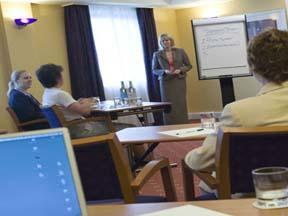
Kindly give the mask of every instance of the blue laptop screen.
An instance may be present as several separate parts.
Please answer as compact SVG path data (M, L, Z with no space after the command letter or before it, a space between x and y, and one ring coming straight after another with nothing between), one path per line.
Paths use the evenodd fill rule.
M62 132L46 132L45 134L29 135L25 135L12 138L0 138L0 215L7 215L52 216L81 215L81 210L74 181Z

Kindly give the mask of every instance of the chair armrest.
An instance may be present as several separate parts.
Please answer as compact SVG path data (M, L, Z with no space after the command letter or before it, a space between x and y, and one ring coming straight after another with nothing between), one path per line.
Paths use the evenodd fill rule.
M212 175L213 169L197 170L199 171L194 170L187 165L183 159L182 161L182 165L183 181L184 193L185 197L185 201L191 201L195 200L194 180L194 175L198 176L201 180L205 182L211 189L216 189L218 185L215 178Z
M67 127L72 125L76 125L81 123L90 122L100 121L104 121L106 122L108 127L110 131L110 132L114 132L114 129L112 125L111 120L110 122L107 116L98 116L96 117L89 117L84 119L80 119L74 120L67 122L65 126L67 126Z
M106 119L106 117L104 117L100 116L102 117L91 117L83 119L78 119L70 121L67 122L66 126L69 126L77 124L86 122L101 121L105 121Z
M190 172L198 177L204 182L212 189L216 189L218 185L216 178L213 177L212 174L214 170L213 168L208 168L201 170L194 170L185 163L185 161L182 162L182 163L185 168L185 172Z
M136 192L140 190L143 186L155 173L159 171L163 168L170 166L168 159L164 158L162 159L150 161L148 164L145 165L141 171L132 182L131 185L132 189Z
M72 146L75 147L79 147L87 145L94 145L100 144L107 141L108 140L113 138L114 134L115 133L111 133L109 134L108 134L96 136L87 137L81 138L72 139Z
M217 189L218 184L215 177L213 177L211 172L208 172L204 170L202 171L193 171L193 173L197 176L204 182L212 189Z
M70 126L75 125L86 122L87 122L91 121L87 119L75 119L77 120L67 121L65 124L66 127Z
M48 123L48 121L47 120L43 118L44 119L38 119L25 122L19 124L19 126L26 126L33 125L39 123Z
M92 121L107 121L108 119L109 118L105 115L106 116L91 116L86 118L87 120Z

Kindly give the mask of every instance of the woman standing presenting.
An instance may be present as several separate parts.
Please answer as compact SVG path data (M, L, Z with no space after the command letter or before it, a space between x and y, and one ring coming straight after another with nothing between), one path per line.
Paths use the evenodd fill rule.
M187 123L188 119L188 115L186 99L186 74L192 67L192 66L187 55L183 49L177 48L174 47L174 39L167 34L161 34L159 38L159 44L160 50L153 54L152 69L154 74L158 76L160 84L161 97L163 102L172 102L172 109L170 113L164 114L164 124L182 124Z

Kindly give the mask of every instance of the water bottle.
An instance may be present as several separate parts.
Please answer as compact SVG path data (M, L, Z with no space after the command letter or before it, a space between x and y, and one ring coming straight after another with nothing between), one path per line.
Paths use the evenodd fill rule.
M121 81L120 96L123 103L126 97L127 99L128 97L127 91L125 87L124 81Z
M129 98L135 99L137 97L136 92L136 90L133 86L132 81L129 81L128 95L128 99Z

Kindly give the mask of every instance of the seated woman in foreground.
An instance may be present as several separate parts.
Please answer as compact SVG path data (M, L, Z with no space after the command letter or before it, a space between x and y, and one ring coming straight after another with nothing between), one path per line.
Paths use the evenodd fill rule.
M20 70L18 71L14 71L11 75L11 80L9 81L7 94L9 107L13 109L18 118L20 122L25 122L38 119L44 118L40 108L40 103L27 91L32 85L32 78L30 74L24 70ZM34 130L39 129L50 128L49 123L38 123L31 125L23 127L26 130Z
M231 103L225 106L220 119L220 126L239 127L275 126L288 125L288 114L287 116L288 105L288 32L274 29L262 33L255 37L248 45L248 59L249 67L253 74L255 79L261 83L262 87L257 96L251 97ZM214 160L217 135L210 135L205 140L202 146L196 149L191 151L186 155L185 160L186 164L195 170L202 170L202 169L214 167L215 159ZM200 187L206 191L210 191L204 184L200 184Z

